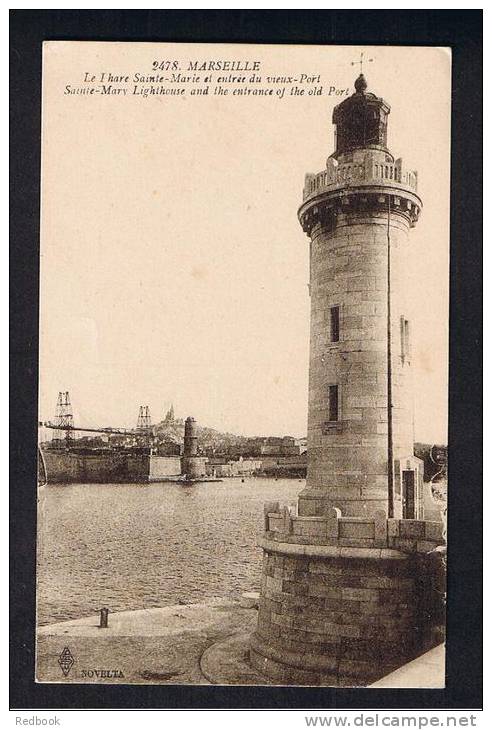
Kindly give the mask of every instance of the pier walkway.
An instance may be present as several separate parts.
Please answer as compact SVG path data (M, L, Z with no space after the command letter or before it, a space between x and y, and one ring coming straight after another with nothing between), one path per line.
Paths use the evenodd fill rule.
M225 599L211 599L199 604L178 605L109 614L108 628L99 628L99 615L39 627L37 637L37 682L106 683L211 684L214 680L215 655L208 656L206 677L201 668L201 657L210 647L230 637L253 633L257 622L257 609L243 608L239 602ZM246 664L246 656L235 659L230 684L266 684L270 683ZM74 659L66 677L58 660L66 647Z
M267 685L275 683L256 672L248 663L249 639L257 625L257 609L243 607L239 601L218 598L199 603L121 612L109 614L108 628L99 628L99 615L39 627L37 637L37 681L78 683ZM444 645L440 645L373 684L373 688L435 688L444 686ZM73 661L65 676L59 658L67 648Z

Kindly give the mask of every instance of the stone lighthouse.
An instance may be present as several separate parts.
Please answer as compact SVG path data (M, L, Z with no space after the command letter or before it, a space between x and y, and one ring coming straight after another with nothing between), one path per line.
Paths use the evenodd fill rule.
M265 531L260 543L264 551L263 576L257 629L251 641L251 661L257 670L280 683L363 687L387 673L432 643L432 624L439 611L426 605L426 597L438 594L432 587L435 552L443 543L441 523L424 521L422 505L422 465L413 455L413 400L411 370L411 324L406 297L412 290L406 261L411 249L409 231L417 222L422 204L417 192L417 173L405 169L401 158L395 159L387 145L388 103L369 91L362 73L355 82L355 92L333 109L335 129L335 148L321 173L307 174L298 219L309 237L311 317L308 423L308 468L306 488L300 493L296 510L275 502L265 504Z
M310 279L311 317L308 428L308 464L307 487L299 499L299 514L322 515L328 505L340 508L345 515L369 516L382 509L392 516L421 517L422 485L421 462L413 457L413 398L411 372L411 325L406 297L410 289L406 261L410 252L409 231L417 222L422 204L417 194L417 172L404 170L402 158L396 159L387 147L387 128L390 106L368 90L363 74L355 82L355 93L334 108L335 150L321 173L307 175L299 215L301 225L310 238Z

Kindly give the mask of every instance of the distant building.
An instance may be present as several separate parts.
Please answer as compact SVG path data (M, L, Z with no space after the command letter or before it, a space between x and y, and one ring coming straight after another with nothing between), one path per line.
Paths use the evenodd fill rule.
M303 437L295 440L295 444L299 447L300 451L301 454L307 451L307 437Z
M279 437L255 437L246 439L244 443L236 445L231 448L231 454L246 456L261 456L265 455L276 456L295 456L300 454L300 448L296 443L294 438L289 436Z
M228 460L225 458L216 458L210 457L206 465L207 475L220 478L244 476L249 476L261 472L262 468L262 461L258 459L239 458L238 460Z
M172 403L171 405L165 416L163 423L166 425L174 424L175 421L174 408Z

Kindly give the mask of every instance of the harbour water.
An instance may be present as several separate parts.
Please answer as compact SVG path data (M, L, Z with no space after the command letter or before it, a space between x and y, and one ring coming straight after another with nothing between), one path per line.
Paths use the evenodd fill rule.
M270 500L293 501L305 484L304 480L286 479L246 478L243 483L240 479L226 479L222 482L197 484L188 486L171 484L49 485L39 490L38 543L38 624L44 624L92 615L105 605L113 612L196 602L212 597L237 597L244 591L259 590L262 552L257 546L258 535L263 530L263 503Z

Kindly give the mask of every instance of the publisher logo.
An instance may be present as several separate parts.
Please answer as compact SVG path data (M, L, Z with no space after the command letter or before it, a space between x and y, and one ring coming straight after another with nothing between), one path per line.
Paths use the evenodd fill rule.
M62 670L65 677L67 677L75 661L73 656L69 648L65 647L59 657L58 662Z

